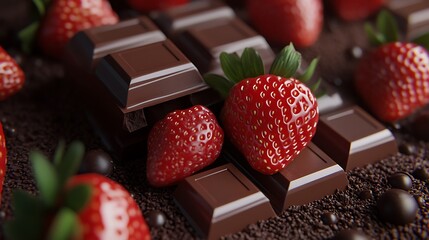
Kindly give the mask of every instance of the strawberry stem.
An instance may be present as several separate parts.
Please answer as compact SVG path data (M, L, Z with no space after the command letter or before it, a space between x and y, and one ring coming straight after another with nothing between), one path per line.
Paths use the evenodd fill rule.
M271 67L270 72L272 74L283 77L288 78L292 77L295 74L299 67L301 62L301 54L295 50L295 49L292 43L289 44L289 45L282 49L275 59Z

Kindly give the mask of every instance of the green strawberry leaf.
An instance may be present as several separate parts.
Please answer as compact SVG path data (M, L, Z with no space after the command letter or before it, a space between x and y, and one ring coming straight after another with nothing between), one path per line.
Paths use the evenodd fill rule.
M84 152L84 145L80 142L76 141L71 143L64 154L62 161L60 161L57 167L58 177L58 186L63 187L66 182L71 176L75 174L83 158Z
M64 156L65 148L65 142L62 140L61 139L58 145L54 154L54 165L57 166L59 165L62 160L63 156Z
M230 53L222 52L220 55L220 59L221 67L226 77L232 81L236 83L237 83L244 79L244 72L242 66L240 57L235 53Z
M44 203L39 199L22 190L16 190L13 192L12 203L12 207L14 210L14 219L9 221L4 224L4 228L5 234L7 239L16 239L18 240L35 239L35 236L41 236L43 227L43 222L44 216L46 212L46 207Z
M21 47L24 52L27 53L31 53L36 35L40 24L39 22L34 22L32 23L23 29L18 33L18 37L21 43Z
M292 43L282 49L275 59L271 67L270 72L272 74L283 77L288 78L294 75L299 67L301 62L301 54L295 50L295 49Z
M383 35L375 30L371 24L367 23L365 23L364 28L367 35L370 43L374 46L378 46L384 43L385 41L385 39Z
M37 10L39 15L42 16L44 15L46 11L46 7L45 2L44 0L33 0L33 4L34 4Z
M298 79L304 83L307 83L313 76L316 68L318 64L319 60L320 59L317 58L313 59L303 74L297 77Z
M90 185L86 184L80 184L75 186L68 191L66 195L65 206L69 208L75 212L78 212L84 208L89 201L90 199L92 190Z
M315 96L317 98L323 96L325 93L325 91L321 88L320 87L322 80L322 78L320 78L315 82L317 83L315 83L309 87L312 92Z
M429 32L425 34L424 34L421 36L417 38L412 41L413 42L425 48L429 51Z
M211 87L219 93L223 99L227 99L226 98L228 95L230 90L234 85L235 83L230 80L218 75L214 74L205 74L204 77L204 81Z
M58 175L53 165L47 159L44 155L36 151L30 152L30 160L32 164L37 186L40 192L42 198L46 205L50 206L54 206L59 187Z
M390 42L394 42L398 41L399 37L398 30L398 26L395 19L394 18L387 10L382 10L378 15L376 21L376 26L378 30L384 37L384 43Z
M72 239L72 235L75 233L79 223L78 222L77 214L70 209L66 208L62 208L57 214L54 219L52 224L49 230L47 238L49 240L65 240Z
M264 74L264 65L262 60L258 53L252 48L245 48L241 56L241 60L243 72L244 72L244 78L251 78L259 76Z

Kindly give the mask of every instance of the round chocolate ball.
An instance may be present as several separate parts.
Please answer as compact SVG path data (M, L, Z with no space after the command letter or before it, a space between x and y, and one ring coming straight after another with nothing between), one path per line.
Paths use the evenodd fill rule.
M396 188L404 190L408 190L412 188L412 180L408 174L404 173L396 173L388 177L388 183L394 188Z
M413 222L416 217L418 209L418 204L414 197L406 191L399 189L391 189L388 190L380 196L377 202L377 207L380 218L385 221L398 225L404 225Z
M160 227L164 225L166 221L166 217L164 213L160 211L156 210L152 210L147 214L146 219L147 222L150 227Z
M330 225L334 224L338 222L338 220L337 216L333 213L329 212L326 212L322 214L321 218L322 222L326 225Z
M400 144L398 148L399 152L400 152L407 155L412 155L416 153L417 153L417 149L414 145L404 142Z
M112 160L109 154L108 154L104 151L100 149L93 149L95 150L91 150L86 153L84 159L81 164L79 173L97 173L106 176L110 175L113 169L112 162Z
M369 237L364 234L363 232L356 230L351 229L347 229L341 231L334 236L333 240L369 240Z
M420 167L416 169L415 169L412 174L415 178L420 180L424 181L429 179L429 174L427 170L424 168Z

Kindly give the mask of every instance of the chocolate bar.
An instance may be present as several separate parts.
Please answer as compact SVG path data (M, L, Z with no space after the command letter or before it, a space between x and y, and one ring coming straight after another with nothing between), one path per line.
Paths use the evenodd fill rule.
M429 32L429 1L425 0L407 0L409 1L401 0L392 0L388 2L387 7L394 15L398 21L401 29L405 34L407 39L411 40L425 33Z
M279 214L290 206L295 205L302 205L322 198L333 193L337 190L344 190L348 184L347 177L343 169L313 143L309 143L309 145L286 167L274 175L264 175L254 170L240 153L231 146L228 146L225 154L228 161L232 162L248 176L263 192L269 199L275 211Z
M325 152L345 170L349 170L369 164L396 154L397 152L397 147L395 139L391 132L375 119L358 106L352 106L321 116L318 124L316 133L312 141Z
M231 163L202 172L187 178L179 184L174 194L175 201L186 217L199 233L203 237L207 239L219 239L221 236L239 231L249 224L276 216L266 196Z
M214 21L221 19L231 18L235 17L234 11L228 6L219 1L195 1L185 6L181 6L170 8L166 10L152 13L150 16L158 25L170 38L174 38L176 34L192 26Z
M142 16L141 17L120 22L114 25L108 25L87 29L77 33L70 41L69 46L73 49L69 52L76 58L83 69L91 71L100 58L105 56L111 53L156 42L165 40L167 38L148 17Z
M167 40L113 53L101 59L96 68L96 74L99 79L116 99L119 105L130 111L136 110L151 106L196 92L209 88L203 81L201 76L195 67L170 40Z

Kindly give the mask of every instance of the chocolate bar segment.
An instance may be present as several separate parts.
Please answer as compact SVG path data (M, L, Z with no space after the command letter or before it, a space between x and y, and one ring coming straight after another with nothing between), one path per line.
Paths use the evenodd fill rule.
M347 177L343 169L313 143L309 143L309 145L285 168L273 175L265 175L258 172L252 168L241 154L231 146L227 147L226 156L228 160L232 162L248 176L266 195L269 199L275 211L279 214L290 206L295 205L302 205L322 198L333 193L337 190L344 190L348 184Z
M174 194L175 200L183 213L202 236L207 239L219 239L221 236L239 231L249 224L276 216L265 195L257 189L255 185L248 179L232 164L227 164L216 168L202 172L187 178L179 184Z
M101 26L87 29L77 33L70 41L69 47L71 45L73 49L71 53L77 58L79 58L79 63L88 70L92 70L99 59L111 53L126 49L140 46L164 40L167 38L148 17L143 16L141 17L117 23L119 24Z
M180 6L172 8L162 11L152 13L150 16L169 37L172 37L179 32L192 26L221 19L236 17L234 11L229 7L219 1L196 1L184 6Z
M399 23L401 29L405 34L407 38L411 40L425 33L429 32L429 1L425 0L392 0L388 2L387 7L394 15L397 19Z
M375 119L358 106L354 106L343 109L324 115L320 117L315 136L312 141L325 152L344 169L348 171L354 168L363 166L391 156L397 154L397 147L395 139L391 132Z
M270 66L276 56L264 38L258 34L239 18L229 18L227 19L220 19L202 24L196 25L188 28L177 36L176 41L178 45L191 61L195 63L198 69L203 73L211 72L219 74L222 74L219 58L222 52L235 53L240 55L245 48L254 48L260 55L266 66Z
M194 66L171 41L167 40L110 54L102 59L96 69L96 75L103 83L118 102L120 106L132 111L161 103L170 100L194 93L208 88L198 71Z

